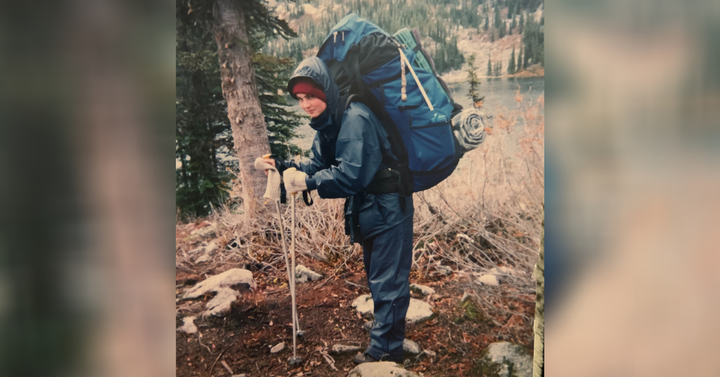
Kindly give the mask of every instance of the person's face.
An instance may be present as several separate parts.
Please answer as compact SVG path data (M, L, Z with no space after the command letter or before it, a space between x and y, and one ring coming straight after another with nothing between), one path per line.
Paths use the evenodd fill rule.
M318 117L325 110L327 106L325 102L318 98L310 94L304 94L300 93L296 95L299 102L300 107L309 115L313 118Z

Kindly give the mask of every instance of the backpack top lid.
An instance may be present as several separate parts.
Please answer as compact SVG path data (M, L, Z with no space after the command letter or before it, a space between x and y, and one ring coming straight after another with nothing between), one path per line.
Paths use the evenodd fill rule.
M389 34L373 23L360 17L354 13L349 13L335 25L335 27L328 33L323 44L320 48L317 56L326 62L332 60L343 61L349 49L367 35L374 33L380 33L389 37ZM329 44L337 44L342 43L345 48L325 48Z

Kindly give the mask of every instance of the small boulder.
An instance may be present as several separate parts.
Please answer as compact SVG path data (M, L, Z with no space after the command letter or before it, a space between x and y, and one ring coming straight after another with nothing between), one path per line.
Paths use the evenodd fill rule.
M215 241L211 241L208 245L204 247L204 253L199 257L195 260L196 265L198 263L206 262L211 260L211 254L217 249L217 245ZM194 249L193 252L195 251Z
M310 281L318 280L322 278L322 275L313 271L309 269L303 265L297 265L295 270L296 278L296 283L304 283Z
M197 284L183 295L183 299L193 299L201 296L208 292L218 292L223 287L232 287L246 286L254 289L256 285L251 272L244 269L235 268L209 278Z
M337 354L341 353L345 353L358 351L362 348L358 346L347 345L335 344L332 348L332 352Z
M411 290L419 293L425 296L429 296L435 294L435 290L432 288L427 286L416 284L410 284L410 288Z
M487 274L483 275L479 278L476 280L480 283L491 286L498 286L499 282L496 276L492 274Z
M419 377L419 375L411 371L407 371L398 364L393 362L372 362L370 363L364 363L359 365L349 372L348 377Z
M372 314L374 310L374 304L371 295L366 294L360 296L354 300L351 306L357 310L361 315Z
M373 321L366 321L363 325L363 329L368 332L370 332L372 328L373 324Z
M423 301L414 299L411 298L409 306L406 317L406 322L410 324L418 322L427 319L431 318L434 314L431 305Z
M238 292L234 290L227 287L223 287L218 290L216 295L206 304L206 310L203 315L211 315L218 316L229 311L232 303L236 301L238 296Z
M214 233L218 230L217 229L216 225L212 224L210 224L210 225L203 228L199 229L196 230L191 233L191 237L196 237L205 238L215 234Z
M489 345L482 353L480 359L476 360L475 365L474 372L479 375L484 375L488 377L531 377L533 366L532 361L532 356L528 350L521 346L507 342L497 342Z
M406 316L406 322L410 324L415 323L422 320L431 318L434 314L430 305L423 301L411 298ZM374 311L374 304L371 295L365 295L360 296L353 301L352 305L358 312L364 316L367 315L372 315Z
M187 317L183 318L183 326L179 327L177 331L183 331L189 334L192 334L197 333L198 329L194 323L194 320L197 318L194 316L189 316L191 317Z
M273 354L277 353L281 351L285 348L285 344L286 343L282 342L276 345L271 348L270 353Z
M403 348L404 352L416 355L420 354L422 350L418 343L406 338L403 343Z
M431 274L435 275L439 274L444 276L448 276L452 273L452 269L450 267L438 264L436 265L435 266L435 271Z
M512 269L504 266L502 267L495 267L490 270L490 273L497 275L516 275L515 270Z

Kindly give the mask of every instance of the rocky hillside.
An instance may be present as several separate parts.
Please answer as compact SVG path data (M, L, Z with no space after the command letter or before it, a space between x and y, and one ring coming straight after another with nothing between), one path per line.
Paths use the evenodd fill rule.
M539 67L518 71L512 75L508 75L507 68L514 46L516 62L521 51L525 49L520 24L521 15L514 15L511 19L507 18L511 1L481 2L477 9L478 16L481 20L478 26L464 26L457 20L449 18L448 7L454 7L464 12L462 0L455 6L452 1L439 2L417 0L407 2L410 6L429 10L427 18L440 25L440 34L449 42L454 36L457 40L457 47L467 61L471 55L475 54L475 65L477 77L487 77L488 58L494 67L496 62L502 62L501 76L535 77L544 75L544 70ZM327 0L316 0L306 3L299 1L298 3L272 0L271 5L276 6L276 13L288 22L293 29L298 30L301 43L296 42L275 41L271 43L273 51L302 44L301 51L285 52L295 56L309 56L315 53L321 40L334 24L334 20L349 10L353 10L352 5L342 5L336 2ZM438 47L437 35L429 36L430 32L422 32L429 27L414 25L409 21L403 21L401 26L419 27L424 47L433 55ZM449 82L459 82L467 79L467 63L458 69L441 73L444 79ZM544 6L542 2L536 9L520 11L524 20L533 19L537 25L543 20ZM495 4L499 4L500 21L504 22L508 34L500 38L495 23ZM385 0L372 0L363 2L368 7L378 9L391 9ZM360 15L368 18L382 27L388 20L377 20L361 12ZM369 14L383 14L375 11L365 10ZM484 25L487 17L490 27L486 29ZM528 68L532 66L534 62L528 62ZM397 30L386 30L392 33Z

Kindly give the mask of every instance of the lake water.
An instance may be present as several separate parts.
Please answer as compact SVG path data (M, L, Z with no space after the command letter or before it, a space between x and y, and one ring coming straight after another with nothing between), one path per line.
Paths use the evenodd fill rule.
M544 78L539 76L534 78L500 78L482 79L479 91L481 96L485 96L483 109L488 115L503 113L508 109L513 109L517 107L516 92L524 96L523 103L535 102L540 95L544 94ZM309 118L296 130L297 137L290 141L304 150L309 150L316 132L309 126ZM469 85L466 81L461 83L447 83L452 93L454 100L466 108L472 107L472 102L468 95ZM288 101L293 104L292 109L300 114L305 115L294 99L289 97ZM518 127L523 126L519 122Z

